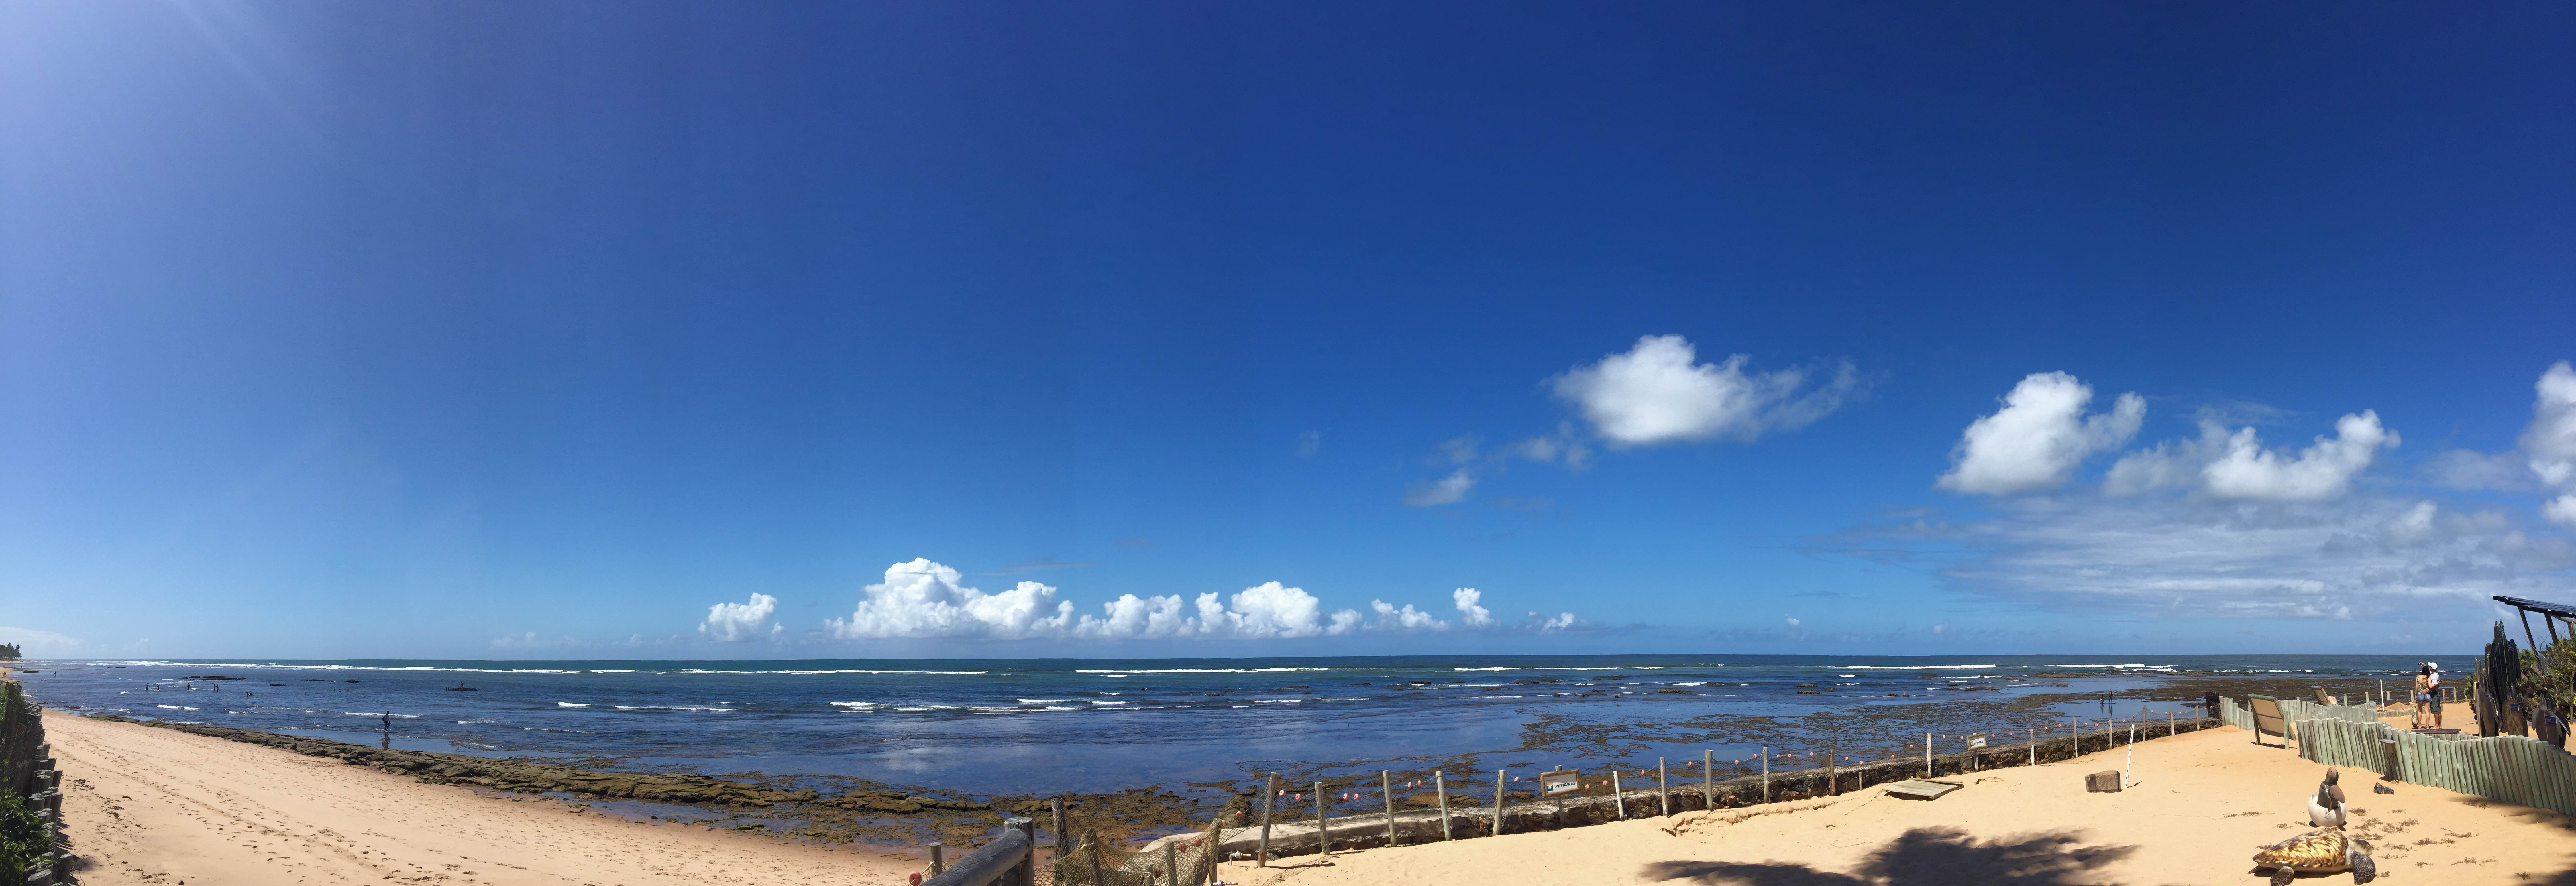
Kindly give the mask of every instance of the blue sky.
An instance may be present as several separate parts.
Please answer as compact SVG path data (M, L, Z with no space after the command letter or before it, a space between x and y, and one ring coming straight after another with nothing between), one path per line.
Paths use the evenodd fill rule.
M2435 10L2341 4L1633 5L1427 4L131 4L12 4L0 12L0 629L44 654L94 656L814 657L924 655L1287 655L1329 652L2460 652L2483 637L2493 593L2576 599L2576 438L2576 389L2550 400L2543 374L2576 352L2576 14L2545 4Z

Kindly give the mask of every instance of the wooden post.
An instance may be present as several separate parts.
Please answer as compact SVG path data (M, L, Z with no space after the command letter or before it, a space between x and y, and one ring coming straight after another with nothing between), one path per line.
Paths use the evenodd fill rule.
M1714 810L1713 775L1713 750L1704 749L1703 770L1704 781L1703 790L1703 810Z
M1099 848L1096 831L1090 831L1085 834L1082 842L1091 845L1090 864L1093 884L1100 884L1104 882L1104 876L1101 857L1102 853Z
M1829 795L1838 795L1839 791L1837 762L1838 748L1828 747L1827 767L1829 780Z
M1619 819L1624 820L1627 816L1624 803L1624 791L1620 782L1620 772L1615 766L1611 771L1615 810Z
M1060 795L1051 801L1052 818L1051 859L1062 859L1068 852L1070 839L1066 800Z
M1022 857L1017 869L1017 877L1013 878L1018 886L1036 886L1035 850L1035 820L1027 817L1005 818L1005 828L1015 828L1023 837Z
M1319 847L1322 854L1328 857L1330 854L1328 821L1322 796L1323 783L1318 781L1314 783L1314 800L1317 814Z
M1388 771L1381 770L1382 797L1386 816L1387 844L1390 848L1397 844L1397 831L1391 791L1391 777Z
M1445 783L1445 771L1435 771L1435 788L1438 804L1438 810L1441 820L1441 830L1443 842L1453 839L1449 810L1446 802Z
M1659 782L1659 807L1661 816L1669 817L1672 813L1670 800L1668 771L1666 758L1659 757L1657 774Z
M930 877L934 877L945 870L943 851L943 843L935 841L929 845L930 860L927 873Z
M1492 819L1492 829L1494 837L1504 834L1505 819L1504 814L1504 791L1506 783L1507 770L1498 770L1496 774L1496 786Z
M2029 730L2030 744L2029 743L2030 760L2030 765L2036 766L2037 762L2036 757L2036 730L2033 728Z
M1181 886L1181 880L1178 868L1177 850L1178 840L1167 840L1165 844L1164 857L1164 864L1167 886Z
M1273 808L1274 801L1280 792L1280 774L1275 772L1269 775L1266 782L1262 813L1261 828L1256 863L1257 867L1266 867L1269 856Z
M2080 741L2080 735L2076 716L2070 715L2070 737L2073 741L2072 754L2077 755L2081 754Z
M1925 738L1925 778L1931 778L1934 773L1933 763L1932 734L1927 732Z
M1762 771L1762 786L1764 803L1771 802L1771 794L1770 771L1768 763L1768 749L1766 745L1761 749Z

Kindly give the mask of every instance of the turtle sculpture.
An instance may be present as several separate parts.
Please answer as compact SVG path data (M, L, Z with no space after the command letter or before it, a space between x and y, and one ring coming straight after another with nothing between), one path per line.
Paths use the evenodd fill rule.
M2366 841L2350 837L2341 828L2326 828L2305 833L2275 844L2260 847L2253 859L2257 868L2270 868L2272 886L2286 886L2299 874L2351 871L2356 884L2368 883L2376 877L2376 863L2366 854L2370 847Z

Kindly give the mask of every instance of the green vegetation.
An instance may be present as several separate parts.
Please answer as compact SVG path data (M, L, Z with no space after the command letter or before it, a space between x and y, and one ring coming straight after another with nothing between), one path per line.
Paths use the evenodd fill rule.
M28 807L22 798L0 790L0 816L0 886L23 886L27 872L49 849L44 828L34 809Z
M0 661L21 659L21 648L15 644L0 644Z

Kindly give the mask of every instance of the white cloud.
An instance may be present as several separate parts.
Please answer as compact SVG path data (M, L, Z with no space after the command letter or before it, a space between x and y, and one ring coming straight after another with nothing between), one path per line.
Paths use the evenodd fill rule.
M1480 604L1481 594L1476 588L1458 588L1453 591L1453 601L1457 610L1462 614L1462 621L1468 628L1484 628L1494 626L1496 622L1489 609Z
M850 619L828 619L825 627L832 636L844 639L911 637L991 637L1004 639L1062 634L1073 624L1072 604L1054 601L1055 588L1024 580L1012 590L993 595L963 585L958 570L921 558L888 567L882 583L867 586Z
M2544 517L2554 522L2576 527L2576 494L2560 495L2544 503L2540 511Z
M747 603L720 602L711 606L707 618L698 628L701 635L720 642L739 642L757 640L783 630L783 626L770 623L776 610L777 599L766 594L752 593Z
M1954 454L1954 468L1937 479L1938 486L1955 491L2001 495L2052 489L2063 485L2084 459L2094 453L2118 447L2134 436L2144 416L2145 402L2132 392L2119 395L2111 412L2085 417L2082 412L2094 395L2091 388L2065 372L2029 374L2005 396L2003 409L1977 419L1965 430Z
M1363 617L1354 610L1344 609L1331 614L1332 623L1326 630L1327 634L1339 636L1353 633L1363 627Z
M1539 620L1535 629L1540 633L1546 633L1567 630L1577 625L1577 620L1571 612L1560 612L1557 616Z
M1807 373L1797 368L1750 375L1743 370L1750 357L1738 354L1716 364L1697 364L1694 347L1680 335L1642 336L1630 351L1608 355L1595 364L1576 367L1549 380L1555 396L1574 404L1599 435L1615 447L1727 438L1749 441L1770 430L1800 428L1834 411L1858 385L1857 372L1845 362L1833 377L1810 387Z
M2198 496L2011 499L1996 519L1962 523L1912 522L1852 540L1854 554L1942 564L1941 573L1970 590L2060 610L2122 610L2159 617L2414 618L2452 614L2491 595L2542 596L2559 585L2558 573L2576 566L2576 547L2565 538L2527 534L2504 513L2490 510L2456 511L2427 500L2354 495L2328 501L2236 502Z
M1951 624L1949 621L1945 620L1931 626L1931 633L1938 635L1944 635L1949 631Z
M1312 457L1320 451L1321 441L1320 431L1311 429L1300 433L1296 449L1296 455L1301 458Z
M991 594L963 585L958 571L923 558L890 566L882 583L868 586L850 619L827 619L827 633L839 639L928 638L1139 640L1190 638L1289 639L1369 633L1417 633L1448 630L1451 624L1413 605L1371 600L1375 619L1348 607L1328 613L1320 600L1303 589L1270 581L1227 596L1208 591L1191 600L1179 595L1121 595L1102 604L1098 615L1078 613L1073 603L1056 600L1057 588L1025 581L1010 590ZM718 604L701 632L717 639L752 639L774 613L775 599L756 594L750 604ZM1469 628L1493 627L1494 621L1473 588L1461 588L1452 597ZM1532 625L1537 630L1561 629L1574 623L1569 613L1558 626Z
M1315 636L1323 630L1320 624L1321 602L1302 589L1289 587L1273 581L1238 592L1231 598L1230 605L1218 606L1215 592L1199 596L1200 623L1212 634L1245 638L1290 638Z
M1408 490L1402 499L1402 503L1409 506L1435 506L1455 503L1462 500L1474 485L1476 480L1471 468L1461 468L1433 484L1417 484Z
M0 626L0 643L18 644L24 657L34 659L64 657L73 653L81 644L78 639L54 632L9 626Z
M2105 473L2102 490L2110 495L2133 495L2157 489L2194 487L2202 482L2202 469L2226 453L2229 436L2227 428L2205 414L2199 424L2200 438L2160 442L2151 449L2133 451L2123 456Z
M2529 468L2544 484L2554 487L2576 485L2576 372L2566 360L2550 366L2535 384L2534 418L2520 438L2520 446L2530 459Z
M1378 600L1372 600L1370 606L1377 615L1377 621L1369 628L1373 630L1419 631L1446 631L1449 624L1428 612L1418 610L1409 603L1400 607Z
M2366 410L2360 414L2343 416L2337 423L2336 438L2321 437L2293 458L2263 448L2252 427L2242 428L2228 438L2226 453L2201 469L2208 493L2222 498L2279 501L2316 501L2340 497L2349 490L2351 479L2371 464L2380 447L2396 448L2400 442L2398 434L2384 429L2374 411Z

